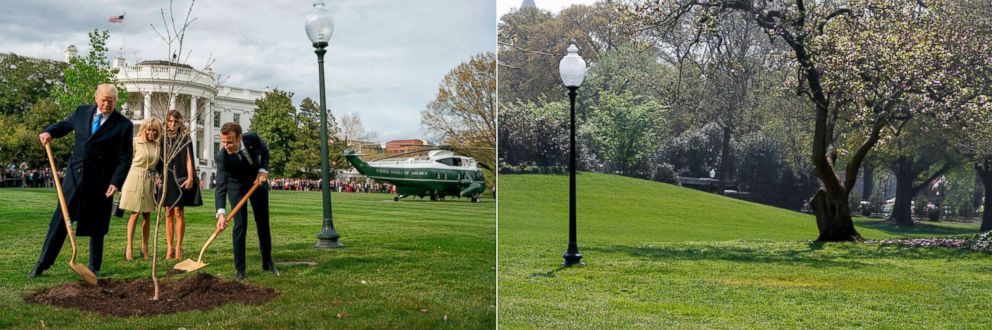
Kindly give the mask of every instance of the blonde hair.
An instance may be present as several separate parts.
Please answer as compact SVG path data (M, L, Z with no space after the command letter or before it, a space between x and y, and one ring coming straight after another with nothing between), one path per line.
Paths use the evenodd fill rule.
M162 121L156 118L152 117L145 120L141 125L139 129L138 135L139 139L143 142L158 142L161 138L163 134L163 128ZM155 141L146 141L146 132L150 129L155 128L159 133Z

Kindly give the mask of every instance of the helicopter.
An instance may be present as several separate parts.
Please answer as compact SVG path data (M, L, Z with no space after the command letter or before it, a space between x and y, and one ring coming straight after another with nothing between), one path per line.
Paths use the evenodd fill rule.
M480 202L482 193L486 187L482 171L478 168L476 160L469 157L457 155L453 152L448 150L427 150L425 156L423 151L400 154L369 162L362 161L359 154L350 149L344 151L343 156L359 173L373 179L388 182L395 185L397 194L394 198L394 202L409 196L428 197L433 201L442 199L446 196L469 197L472 202Z

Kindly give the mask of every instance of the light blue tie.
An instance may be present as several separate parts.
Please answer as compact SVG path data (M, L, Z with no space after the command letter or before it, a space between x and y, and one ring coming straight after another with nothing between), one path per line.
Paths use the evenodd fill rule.
M102 117L102 113L98 113L94 119L92 124L91 131L91 135L95 134L95 133L98 129L100 126L100 122Z

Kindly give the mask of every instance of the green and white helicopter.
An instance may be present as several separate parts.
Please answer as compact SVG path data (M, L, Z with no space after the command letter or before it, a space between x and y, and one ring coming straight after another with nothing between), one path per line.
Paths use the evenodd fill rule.
M369 162L363 161L358 154L351 150L345 150L344 157L359 173L373 179L390 183L395 185L397 194L394 198L394 202L409 196L428 197L432 200L442 199L446 196L468 197L473 202L480 202L480 196L485 188L485 183L483 173L478 167L475 159L458 155L448 150L433 150L416 152L397 155Z

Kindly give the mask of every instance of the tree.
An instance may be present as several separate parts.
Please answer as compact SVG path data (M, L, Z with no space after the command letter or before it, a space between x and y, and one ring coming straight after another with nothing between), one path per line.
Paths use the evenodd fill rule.
M597 154L598 158L606 162L609 170L616 171L623 175L631 175L641 162L645 161L664 130L663 117L667 109L653 98L636 96L630 92L609 91L600 95L600 100L592 108L589 120L582 127L580 131L590 139L589 147Z
M291 158L295 157L293 146L296 142L298 130L296 119L297 110L292 103L293 93L276 89L267 93L255 102L257 108L251 122L249 131L255 132L264 139L269 149L269 172L274 176L278 177L290 175L294 171L286 166Z
M95 30L89 33L90 51L86 57L74 57L70 59L68 65L63 72L64 83L60 88L56 88L53 94L59 106L67 115L79 105L94 103L94 92L99 84L112 84L118 87L118 107L128 101L128 94L126 90L116 79L116 72L111 70L109 61L106 55L107 51L106 42L110 33L106 30Z
M367 141L376 139L379 134L375 131L366 129L363 124L361 118L357 112L353 111L353 112L342 115L340 126L340 132L346 145L350 144L353 140Z
M26 162L31 168L48 168L48 160L46 155L39 144L38 135L40 131L53 123L64 119L63 112L50 97L35 102L29 109L19 116L15 115L0 115L0 117L8 117L8 122L0 126L7 128L8 132L4 134L7 139L0 141L0 159L7 161ZM67 159L71 153L73 139L52 139L53 156Z
M757 128L756 123L762 113L757 108L756 98L758 93L768 92L762 84L761 75L766 68L765 60L771 48L767 39L761 37L759 29L748 24L739 14L730 16L721 24L705 34L705 52L699 56L702 62L698 64L702 76L697 79L701 82L697 99L693 100L696 108L691 113L697 120L716 123L721 129L720 165L716 172L721 194L728 181L735 173L731 141L736 133L748 133Z
M536 8L526 7L504 15L500 19L498 26L498 58L500 70L499 96L503 102L526 101L535 101L548 97L564 97L565 93L558 74L558 63L565 54L570 43L576 43L584 59L591 63L596 62L600 55L627 43L636 38L638 32L633 25L625 23L613 4L601 2L591 6L575 5L564 9L556 16Z
M476 54L468 61L461 64L445 75L438 89L435 100L431 101L422 113L421 120L422 127L436 140L449 146L459 153L476 159L480 167L488 172L491 178L496 173L496 152L497 135L496 118L497 114L496 81L496 54L491 52Z
M61 84L63 71L67 67L65 63L54 61L31 59L14 54L10 54L0 58L0 85L4 86L0 90L0 114L13 115L22 114L36 102L50 96L55 87Z
M309 98L303 98L295 117L297 129L297 136L293 143L293 155L288 161L286 166L287 174L296 177L311 179L321 179L320 111L318 104ZM349 167L341 154L343 147L342 141L329 138L331 145L329 145L329 153L330 167L335 170ZM340 130L332 113L328 110L327 118L328 122L328 136L331 137L339 135ZM331 178L335 177L335 173L331 173Z
M535 103L531 101L504 102L499 109L499 118L498 133L499 144L498 153L501 164L519 165L560 166L567 164L569 148L569 127L568 122L569 104L565 101Z
M638 43L629 43L602 53L595 65L590 68L580 90L581 97L577 99L577 109L580 120L585 120L589 112L588 108L596 106L598 101L603 100L600 94L609 93L619 94L628 91L635 95L650 98L667 105L671 103L673 98L676 75L672 68L658 61L657 51L650 44Z
M877 151L882 163L892 171L896 179L896 190L895 203L889 219L901 226L912 226L912 201L920 192L929 187L932 182L956 167L961 163L961 156L952 148L948 148L949 142L939 131L932 129L927 133L925 126L917 121L913 121L906 124L892 141Z
M961 26L951 24L942 2L917 1L856 0L841 3L796 1L792 3L771 3L742 0L720 0L703 2L687 0L672 2L652 2L636 5L633 11L660 29L678 29L685 24L685 18L695 14L695 23L704 26L723 20L730 13L741 13L775 39L783 41L791 51L791 58L797 65L796 90L813 104L812 160L815 174L823 185L811 201L816 217L819 232L818 241L856 241L862 239L854 227L847 197L855 182L861 163L882 137L885 129L907 119L916 112L933 112L938 119L948 112L947 101L968 95L966 78L975 78L975 73L967 70L987 62L988 52L976 52L973 45L989 37L975 34L975 29L953 29ZM837 157L841 147L851 151L842 176L837 173ZM907 107L905 102L911 98L928 107ZM858 133L838 137L838 126Z

